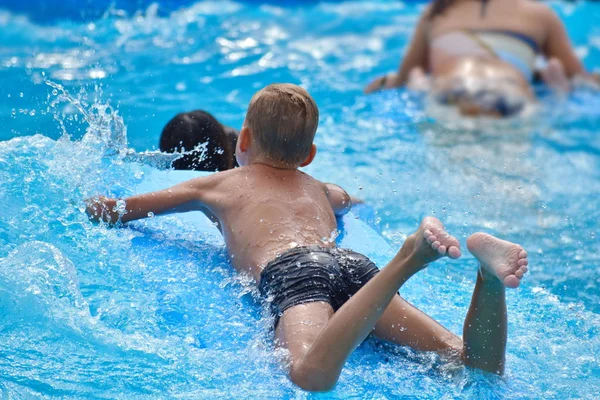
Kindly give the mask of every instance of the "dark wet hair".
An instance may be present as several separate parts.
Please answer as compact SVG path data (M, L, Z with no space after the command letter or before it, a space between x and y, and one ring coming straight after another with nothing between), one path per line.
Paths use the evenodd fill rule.
M431 8L428 16L430 20L438 16L442 14L451 6L455 3L455 0L434 0L431 5ZM488 4L489 0L480 0L482 4L482 9L481 13L484 17L487 4Z
M175 170L224 171L238 166L235 156L235 150L237 139L237 133L234 129L222 126L211 114L202 110L191 111L177 115L167 123L161 134L159 145L161 151L170 153L181 152L192 152L174 161L172 165ZM200 145L206 143L205 150L200 149L194 150Z

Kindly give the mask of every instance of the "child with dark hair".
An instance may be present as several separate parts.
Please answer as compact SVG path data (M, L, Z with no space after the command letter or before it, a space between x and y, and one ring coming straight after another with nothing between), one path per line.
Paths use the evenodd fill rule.
M238 133L235 129L221 125L210 113L200 110L196 110L177 115L167 123L161 134L159 145L161 151L171 153L182 153L183 155L172 163L173 168L177 170L218 171L224 171L238 166L235 156L235 151Z
M131 197L124 200L124 209L116 207L117 199L97 197L88 201L86 211L91 219L110 223L125 222L156 215L197 210L204 212L220 228L234 268L255 280L274 316L276 346L286 348L289 357L286 363L291 381L307 391L325 391L333 388L347 359L357 346L371 333L385 340L420 350L455 356L469 366L496 373L504 372L507 325L505 289L518 287L527 267L527 254L521 246L479 232L467 239L467 247L480 264L471 304L464 323L463 338L458 337L406 301L397 293L404 283L430 263L442 257L459 258L461 254L458 240L447 233L442 223L436 218L425 218L416 232L408 237L397 255L380 271L367 257L349 249L340 249L329 239L337 229L336 217L345 214L351 206L350 196L339 186L318 181L297 169L311 163L317 153L313 140L317 129L319 114L315 101L303 88L289 84L269 85L255 94L251 101L237 143L236 156L241 167L190 180L165 190Z

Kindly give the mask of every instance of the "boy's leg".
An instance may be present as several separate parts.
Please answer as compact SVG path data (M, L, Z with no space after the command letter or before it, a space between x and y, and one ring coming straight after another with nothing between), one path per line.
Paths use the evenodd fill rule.
M463 343L460 337L449 331L433 319L397 294L392 300L376 324L374 331L375 336L385 340L421 351L433 351L449 356L462 354ZM416 236L411 234L406 240L399 254L400 257L408 257L411 253L409 249L414 247ZM455 246L458 247L458 241Z
M446 357L453 357L460 359L463 347L463 342L460 337L449 331L422 311L412 305L400 296L396 295L375 326L374 333L378 338L420 351L432 351L437 352Z
M463 358L466 365L499 374L504 372L505 353L507 333L507 318L505 296L505 287L514 288L519 286L520 280L527 271L527 252L520 246L510 242L504 241L483 233L477 233L468 238L467 243L469 250L480 261L480 268L470 307L465 320L463 332L464 345Z
M294 383L306 390L323 391L333 388L347 358L358 345L367 337L386 308L404 282L430 262L445 255L456 257L460 256L457 240L446 233L441 223L436 218L427 218L422 223L418 231L414 236L412 252L408 257L400 252L388 265L362 288L336 312L332 313L331 307L319 302L296 306L286 310L280 320L276 330L276 341L290 351L291 362L290 369L290 377Z
M471 303L464 325L463 334L464 343L455 335L448 331L428 316L398 296L392 301L376 325L375 334L382 339L424 351L435 351L444 355L461 354L466 365L492 372L503 373L506 341L506 320L505 287L517 287L523 275L527 270L527 254L520 246L493 237L489 235L478 233L468 238L468 248L479 261L481 265Z

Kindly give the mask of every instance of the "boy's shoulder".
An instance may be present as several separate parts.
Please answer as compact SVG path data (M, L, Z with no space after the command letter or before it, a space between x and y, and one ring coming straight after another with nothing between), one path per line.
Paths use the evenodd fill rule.
M267 178L274 179L288 180L292 176L294 177L293 181L299 184L306 184L317 185L325 187L325 184L308 174L297 169L293 170L284 170L275 168L267 167L263 165L251 164L253 165L243 166L228 170L219 172L209 175L215 183L228 184L226 183L232 184L237 181L262 180Z

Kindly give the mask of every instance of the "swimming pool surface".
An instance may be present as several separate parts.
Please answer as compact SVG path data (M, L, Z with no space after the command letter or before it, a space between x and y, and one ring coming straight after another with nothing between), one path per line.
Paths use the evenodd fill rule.
M311 2L302 6L220 1L138 7L136 2L107 9L102 17L68 20L48 12L18 10L11 2L0 3L0 281L0 393L7 398L347 398L592 399L600 392L600 263L598 194L600 190L600 94L581 88L565 99L540 91L539 112L526 120L468 125L429 117L427 100L403 90L363 97L361 90L372 77L396 67L422 4L383 1ZM311 92L321 109L317 160L305 170L320 179L338 183L374 208L377 228L395 249L426 214L436 215L461 239L480 229L522 244L530 253L531 272L520 289L508 292L509 333L506 375L501 378L444 364L432 356L368 339L350 359L334 392L318 395L306 394L291 385L273 354L268 327L250 283L232 273L219 237L203 235L174 217L154 218L125 229L108 229L90 224L83 213L82 198L100 193L131 193L153 168L127 159L126 148L142 151L156 149L161 128L175 113L204 107L227 125L240 126L251 94L270 82L299 82ZM475 279L476 264L470 256L434 264L405 290L407 299L459 334ZM583 3L551 3L564 19L578 51L589 70L600 64L600 5Z

